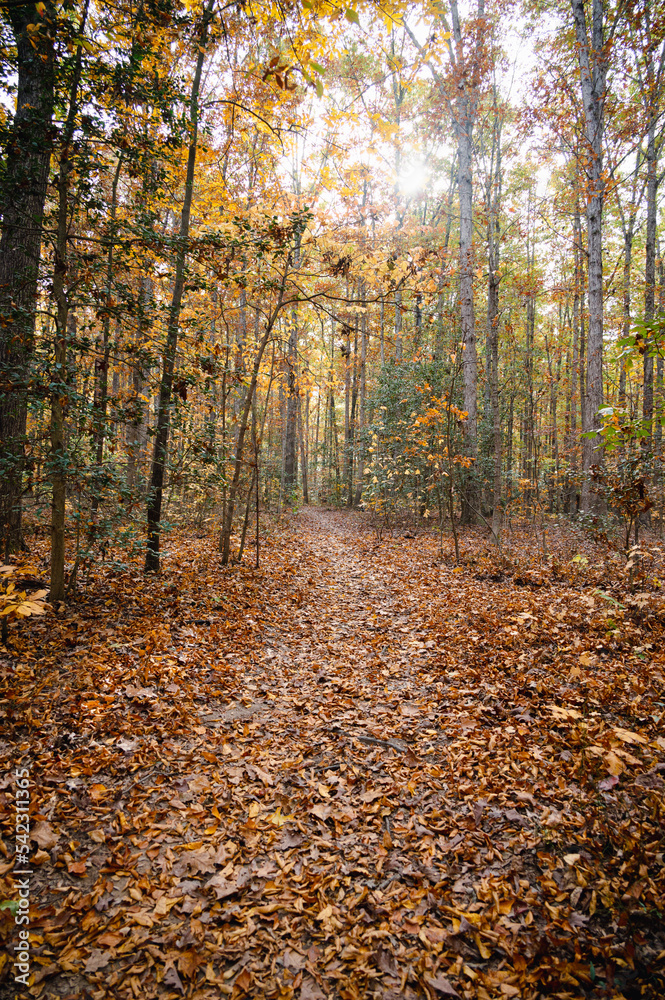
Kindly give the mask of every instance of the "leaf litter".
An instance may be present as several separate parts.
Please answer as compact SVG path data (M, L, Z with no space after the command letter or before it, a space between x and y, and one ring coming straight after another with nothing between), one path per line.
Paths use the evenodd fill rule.
M588 587L543 568L525 571L526 584L442 561L434 538L390 539L377 548L359 516L309 508L269 540L262 569L221 568L208 540L184 540L174 553L176 568L151 581L132 569L107 571L98 588L60 617L29 624L1 661L3 684L0 897L12 900L14 767L29 767L31 776L31 979L25 995L45 998L284 998L340 1000L416 998L661 997L665 994L663 787L664 779L662 614L626 605L619 629L608 630L608 601L586 597ZM11 945L17 935L10 910L1 910L5 947L0 958L0 995L14 995Z

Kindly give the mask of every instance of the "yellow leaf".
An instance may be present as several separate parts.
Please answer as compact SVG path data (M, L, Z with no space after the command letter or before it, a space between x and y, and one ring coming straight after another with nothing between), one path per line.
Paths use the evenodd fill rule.
M322 797L326 798L330 798L329 788L320 782L317 787L319 793Z
M259 813L259 804L256 802L252 802L249 808L249 818L255 818Z
M167 916L170 910L178 900L177 898L172 898L163 896L158 899L152 914L153 917Z
M617 755L612 750L605 756L605 762L610 774L617 776L621 775L624 770L624 765Z
M613 729L616 734L623 742L647 744L648 740L640 734L632 732L614 725Z
M281 815L281 807L278 806L277 810L267 819L271 824L276 826L281 827L290 820L294 820L294 815Z
M488 960L492 954L490 950L482 940L479 934L477 932L474 936L475 943L477 948L481 955L484 960Z
M632 764L637 765L641 764L642 762L640 759L631 754L627 751L618 747L614 747L614 753L623 760L627 761Z
M574 709L565 708L551 703L548 707L558 721L565 721L582 718L582 713Z

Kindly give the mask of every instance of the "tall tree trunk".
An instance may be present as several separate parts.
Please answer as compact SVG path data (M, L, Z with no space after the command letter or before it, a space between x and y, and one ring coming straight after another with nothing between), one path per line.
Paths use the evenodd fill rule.
M584 0L571 0L577 46L582 98L584 108L587 163L586 213L588 240L588 280L589 322L587 346L587 368L585 410L584 414L583 469L586 474L582 492L582 510L589 510L592 505L589 474L592 467L602 463L602 443L598 413L603 401L603 285L602 218L605 183L603 173L603 142L605 98L607 71L607 53L605 47L603 15L603 0L592 0L590 34L588 28Z
M647 173L647 205L645 259L644 317L646 328L646 340L643 358L643 422L646 435L642 440L642 451L647 457L652 450L654 387L653 380L654 372L653 353L654 337L651 328L655 314L656 258L657 212L657 189L658 185L656 139L655 140L656 125L655 116L651 113L649 124L646 161Z
M499 359L498 352L499 330L499 297L500 225L498 211L500 203L501 181L501 166L500 125L496 126L495 119L495 166L494 177L490 189L494 188L494 195L491 199L488 220L488 299L487 324L490 410L492 415L493 458L493 495L492 532L498 546L500 540L502 488L501 474L502 452L501 420L499 390Z
M558 376L555 377L551 346L547 333L545 333L545 346L548 369L550 396L550 439L551 455L554 461L554 471L553 480L550 486L550 512L553 512L558 492L557 484L558 480L557 476L559 463L558 454L557 413L557 388Z
M297 415L298 421L298 434L300 445L301 471L303 498L303 503L307 505L309 501L308 466L308 454L307 441L302 413L302 398L299 394L298 399Z
M182 299L184 289L187 249L198 139L199 103L199 93L209 25L213 12L214 0L208 0L203 13L196 65L190 100L191 137L189 147L184 196L180 226L174 286L168 320L166 341L163 358L151 475L150 492L147 507L147 541L145 561L145 572L158 572L160 562L160 541L163 492L172 406L172 395Z
M82 65L82 48L79 43L76 51L74 71L70 90L68 114L63 131L57 184L58 196L57 229L53 283L53 294L56 304L56 323L53 383L50 431L52 478L50 602L64 601L65 596L65 520L66 510L67 460L65 442L65 413L69 388L67 340L69 311L67 280L68 276L69 198L69 175L72 168L70 153L78 111L78 94ZM88 6L86 1L78 33L80 38L85 30Z
M110 213L110 231L109 248L107 253L106 294L105 311L102 326L102 336L95 361L95 383L93 407L93 448L96 466L101 469L103 461L108 401L108 372L111 348L110 333L111 316L110 305L111 293L114 274L114 253L115 225L117 209L117 191L123 158L120 153L112 183ZM91 504L93 514L98 509L99 495L96 489Z
M662 354L662 348L660 348L656 360L655 399L655 420L654 437L657 452L661 450L663 435L663 406L664 402L663 389L664 360ZM662 314L665 310L665 262L662 255L662 250L658 247L658 259L657 263L659 279L659 310Z
M463 346L464 407L467 413L465 424L469 453L474 457L477 449L477 356L473 286L473 262L472 177L472 138L473 120L464 119L460 126L458 153L460 218L459 263L460 306L462 342Z
M455 52L454 65L457 88L455 127L457 141L460 218L459 237L459 274L461 331L463 347L464 408L467 413L465 432L468 455L475 460L477 456L477 352L474 308L473 203L473 136L479 97L479 89L482 71L480 50L482 34L478 27L475 49L471 57L465 56L457 0L450 0L453 43L448 51ZM469 523L474 521L477 504L477 472L472 468L465 485L463 501L463 519ZM477 18L479 22L484 18L484 0L478 0Z
M364 311L361 317L361 347L360 354L358 419L357 424L358 450L358 476L354 501L356 507L360 504L362 496L363 474L365 459L365 448L364 433L366 413L366 372L367 342L368 338L366 312ZM359 283L359 298L361 306L366 307L364 296L364 284L361 279Z
M350 448L350 460L348 469L347 498L347 504L350 508L354 502L354 484L357 461L356 447L357 443L357 416L358 382L358 317L356 313L354 324L354 347L352 355L352 377L349 444Z
M289 334L286 363L287 367L286 409L284 453L284 491L286 504L290 503L297 488L297 420L299 397L297 378L298 313L295 307L291 315L291 328Z
M344 434L343 479L347 493L347 501L350 496L350 484L353 474L351 407L351 395L352 391L351 378L352 353L350 342L350 327L345 327L343 332L346 337L346 343L343 342L342 349L345 365L344 385L345 391Z
M571 452L577 447L577 396L579 379L580 361L579 353L581 328L581 292L583 284L581 225L578 200L576 196L574 219L574 280L573 303L572 332L572 356L570 398L571 418L570 422L572 439L571 444ZM576 459L573 453L572 465L576 466Z
M477 114L481 79L485 69L483 48L487 34L484 24L485 12L485 0L477 0L475 38L471 52L465 52L457 0L450 0L451 27L441 6L437 9L448 39L448 49L453 73L454 97L451 97L446 81L429 58L426 62L449 108L457 141L457 174L460 210L459 245L459 274L461 330L463 346L464 409L467 413L465 432L467 451L471 458L477 458L477 354L473 283L474 271L473 248L473 135ZM463 497L463 518L467 523L474 520L478 493L477 476L472 469L464 486ZM417 49L423 54L425 50L411 30L406 26L407 32Z
M510 397L506 435L507 439L506 478L507 499L510 500L512 493L513 463L513 443L514 405L515 397L513 392Z
M631 281L632 259L633 227L632 225L624 231L623 291L623 311L622 334L625 339L630 335L631 323ZM621 408L625 407L626 393L626 369L623 359L620 359L619 386L619 404Z
M40 15L34 3L18 4L2 0L0 11L11 27L17 46L17 93L15 114L6 147L2 199L2 229L0 240L0 432L0 530L5 559L22 545L21 504L30 361L33 353L35 314L43 216L53 138L51 126L54 100L54 65L55 9L52 0L47 0Z

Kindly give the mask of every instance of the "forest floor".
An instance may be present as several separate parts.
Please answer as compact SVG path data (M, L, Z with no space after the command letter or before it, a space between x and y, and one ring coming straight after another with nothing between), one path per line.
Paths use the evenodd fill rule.
M212 539L171 535L165 572L147 581L137 566L105 566L63 614L23 622L0 657L2 679L0 900L17 898L12 876L15 831L13 770L30 768L32 842L30 983L16 987L10 947L0 956L0 997L82 998L294 998L308 1000L479 998L662 998L665 994L665 852L664 606L659 587L665 568L657 542L627 580L623 558L569 533L552 534L546 559L529 530L512 533L510 563L501 567L479 530L463 536L463 564L457 567L432 533L377 539L364 515L308 508L271 530L260 567L221 567ZM17 940L11 909L2 910L0 924L7 943Z

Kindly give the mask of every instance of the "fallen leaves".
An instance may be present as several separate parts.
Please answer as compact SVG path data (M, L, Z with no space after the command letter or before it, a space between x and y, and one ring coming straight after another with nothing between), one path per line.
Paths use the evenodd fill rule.
M3 674L20 756L30 767L34 787L31 831L40 873L33 876L34 996L111 991L117 998L254 996L308 1000L479 998L596 995L594 982L628 995L629 983L659 984L665 943L655 915L663 905L662 762L665 743L654 706L662 690L660 633L649 631L651 658L627 667L621 651L606 653L604 608L580 602L577 588L550 587L543 572L530 591L481 581L437 563L435 539L390 543L371 559L355 518L309 510L287 540L267 548L265 570L221 572L203 544L182 552L177 614L165 580L151 582L141 594L130 575L109 580L111 608L125 608L109 631L113 646L97 642L99 614L82 606L53 626L51 651L23 632L25 647ZM4 843L11 844L12 782L0 789ZM223 594L223 613L199 605L206 573L210 592ZM5 894L11 893L10 864L0 874ZM630 648L646 648L636 625ZM169 620L151 620L158 607Z
M47 850L53 848L59 840L59 836L48 821L43 820L39 820L31 826L30 833L30 839L36 843L42 850Z

